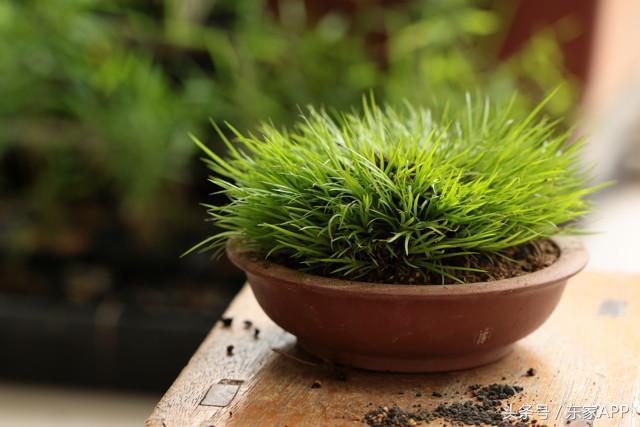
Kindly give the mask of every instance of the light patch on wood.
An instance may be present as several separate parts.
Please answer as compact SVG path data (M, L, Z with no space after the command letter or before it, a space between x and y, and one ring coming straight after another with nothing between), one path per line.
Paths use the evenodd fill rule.
M614 317L618 317L623 315L626 309L627 303L623 300L610 299L606 299L601 302L598 311L598 315L605 316Z
M199 404L203 406L210 406L225 407L229 405L236 395L240 387L239 383L233 384L225 383L221 382L222 383L214 384L210 387L202 401ZM227 379L222 381L228 381Z

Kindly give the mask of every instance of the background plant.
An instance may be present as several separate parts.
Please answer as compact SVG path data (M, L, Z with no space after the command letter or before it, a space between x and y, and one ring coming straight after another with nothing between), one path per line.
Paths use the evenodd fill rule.
M349 15L338 10L317 14L300 1L209 0L121 1L85 0L31 0L0 3L0 157L2 164L0 190L13 207L1 237L5 246L18 253L35 250L49 230L80 227L69 211L79 203L106 203L113 208L108 215L128 224L128 233L153 249L170 233L198 219L191 206L200 170L192 166L195 152L186 135L188 129L203 137L216 138L208 130L207 121L231 121L241 130L253 129L265 117L277 124L289 124L300 106L310 103L344 109L358 105L362 92L373 91L379 99L392 101L407 98L419 103L436 99L462 99L455 94L480 89L498 99L509 95L517 88L526 88L521 106L528 108L544 89L566 81L553 34L541 34L520 54L504 62L497 61L496 43L508 16L491 1L469 0L409 2L386 6L373 2ZM567 112L575 99L575 87L568 82L548 110L555 115ZM218 140L213 150L223 150Z
M504 249L556 234L590 209L585 196L595 189L587 186L588 180L579 163L580 143L568 144L569 132L558 130L558 123L541 115L542 103L526 116L514 107L514 101L504 104L473 104L468 97L466 108L441 115L426 109L380 107L366 102L363 114L353 113L332 116L312 108L291 131L264 124L258 136L237 134L238 144L227 142L230 157L226 161L198 142L208 155L208 163L214 174L211 179L231 201L226 205L208 205L209 214L223 231L204 241L199 249L221 249L228 238L242 238L247 245L267 258L274 257L309 271L348 278L373 277L384 282L390 278L435 273L442 277L455 277L456 270L471 268L456 264L455 259L470 254L494 254Z

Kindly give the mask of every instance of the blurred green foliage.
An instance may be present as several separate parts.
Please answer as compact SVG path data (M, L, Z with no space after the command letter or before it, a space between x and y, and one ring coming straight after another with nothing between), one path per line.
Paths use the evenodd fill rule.
M465 0L406 1L384 6L375 2L356 3L356 11L314 14L300 0L282 0L268 3L260 0L17 0L0 2L0 156L13 149L27 150L34 159L33 176L18 196L38 212L37 218L64 218L67 203L106 191L113 195L122 217L135 216L159 225L166 211L190 207L180 199L180 191L190 184L189 162L196 153L186 133L209 136L208 118L216 122L229 121L242 131L253 128L260 120L271 119L276 125L289 123L297 117L298 106L310 103L343 110L360 103L361 95L370 91L380 100L396 102L406 97L415 103L442 104L466 91L488 93L496 100L520 90L526 95L519 98L524 108L538 101L544 93L562 83L560 92L549 105L551 114L564 114L572 107L576 94L575 85L566 82L560 54L552 32L535 38L521 53L502 63L495 59L508 14L500 2ZM9 189L11 182L0 184Z

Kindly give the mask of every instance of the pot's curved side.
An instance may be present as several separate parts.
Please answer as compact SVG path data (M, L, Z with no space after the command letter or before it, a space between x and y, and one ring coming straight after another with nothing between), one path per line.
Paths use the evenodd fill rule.
M276 283L264 277L248 274L249 283L260 305L274 322L297 337L301 346L312 353L335 362L374 370L418 372L460 369L487 363L505 355L513 343L537 329L550 315L559 301L567 280L543 287L517 292L506 291L496 294L469 295L454 297L415 298L386 296L375 298L322 293L290 283Z
M314 277L250 258L245 251L229 249L229 256L234 263L244 269L257 300L261 307L274 322L297 337L300 345L309 351L333 362L375 370L403 372L425 372L467 368L490 362L506 355L514 343L539 327L549 316L559 302L568 277L580 270L586 262L586 254L581 246L558 244L564 250L557 265L544 273L538 272L499 282L499 286L456 285L447 287L363 284L336 280L313 282ZM381 292L376 286L387 287ZM349 285L339 287L339 282Z

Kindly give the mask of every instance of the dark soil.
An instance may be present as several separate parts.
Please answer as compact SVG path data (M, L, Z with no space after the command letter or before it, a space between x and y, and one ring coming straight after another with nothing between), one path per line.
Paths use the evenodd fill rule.
M549 266L557 260L560 254L558 247L551 240L538 240L503 250L500 255L473 255L461 260L461 266L477 268L486 272L478 272L466 271L459 273L458 278L467 283L505 279L518 276L540 270Z
M450 276L444 276L431 271L407 270L398 271L395 266L383 266L362 277L358 277L358 281L377 283L423 285L433 285L481 282L505 279L515 277L542 269L551 265L558 259L560 252L556 245L549 239L541 239L506 249L498 253L483 253L449 258L449 262L454 266L477 269L482 271L452 270L448 271ZM323 276L340 278L327 271L309 271L284 256L274 256L270 261L292 268Z
M502 425L505 421L501 411L492 407L487 408L484 404L478 404L470 400L460 402L456 402L448 404L439 404L432 413L433 417L466 424L473 425L488 424L486 425L497 426Z
M424 423L428 424L437 420L450 422L454 425L486 425L504 427L510 426L515 427L524 427L539 426L537 420L522 420L513 418L507 419L502 411L501 406L502 401L511 398L524 389L522 387L506 384L493 384L485 386L474 385L469 388L475 400L464 400L466 401L439 404L434 410L419 409L412 411L406 410L394 405L390 407L379 407L365 414L364 420L369 426L382 427L398 426L400 427L420 425ZM421 405L413 405L415 409Z

